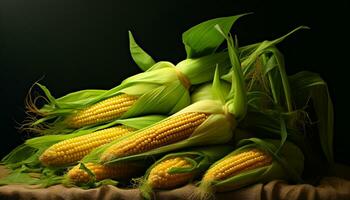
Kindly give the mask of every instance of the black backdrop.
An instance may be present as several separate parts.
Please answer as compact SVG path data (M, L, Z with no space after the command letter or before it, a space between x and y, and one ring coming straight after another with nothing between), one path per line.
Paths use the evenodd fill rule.
M138 43L157 60L167 60L175 63L185 58L185 53L181 40L181 33L196 24L208 19L248 12L254 12L254 14L241 19L234 27L233 32L237 34L241 45L255 42L265 39L273 39L300 25L310 25L311 30L298 32L278 46L284 52L289 75L303 69L319 72L328 83L335 106L335 145L336 161L349 163L347 157L349 136L347 126L348 117L345 117L348 111L346 96L348 81L346 70L349 66L346 50L349 40L345 28L349 26L348 14L349 4L346 0L336 1L275 2L259 1L184 1L180 0L168 1L131 1L103 0L99 1L41 0L0 0L0 43L1 103L0 156L3 156L16 146L23 142L24 138L14 127L24 119L24 98L31 84L42 77L41 83L45 84L53 91L53 95L57 97L73 91L89 88L111 88L127 77L140 71L132 61L128 51L128 38L127 31L132 30Z

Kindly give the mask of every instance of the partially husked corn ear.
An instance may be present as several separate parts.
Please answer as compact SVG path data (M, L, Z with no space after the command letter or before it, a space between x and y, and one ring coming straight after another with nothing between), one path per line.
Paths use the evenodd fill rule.
M76 137L62 141L53 145L47 149L45 151L39 158L42 164L46 166L57 166L68 165L76 162L80 160L92 150L97 147L110 142L126 134L133 132L136 129L122 125L117 126L101 130L88 134L82 136Z
M137 163L122 163L115 165L104 165L92 163L86 163L85 166L88 169L95 175L95 180L98 181L105 179L111 179L122 180L127 179L140 172L144 167L141 165ZM70 170L69 170L67 175L70 182L72 182L76 184L86 183L93 180L93 177L87 173L87 172L80 168L81 164L77 164L79 165L75 166Z
M152 199L154 193L154 189L173 189L184 185L190 183L195 179L201 174L208 169L211 164L220 159L232 151L232 147L228 145L207 145L205 146L188 148L182 151L179 151L165 155L164 157L158 160L153 164L149 167L140 183L139 187L140 191L142 197L146 199Z
M128 118L152 114L171 115L190 105L190 95L189 86L207 82L212 80L214 71L216 66L225 71L229 70L228 56L226 52L220 53L214 53L203 57L187 59L182 62L178 63L176 67L172 63L164 61L155 63L150 69L142 73L136 74L124 80L118 85L108 90L82 90L70 93L59 98L55 98L45 86L38 83L34 85L39 87L43 94L38 96L29 94L26 103L28 117L24 122L21 129L47 135L52 134L66 134L71 132L78 128L90 125L99 125L120 118L126 119ZM39 98L44 98L44 104L39 106L37 100ZM121 107L115 105L121 104Z
M134 96L126 94L122 94L106 99L97 103L93 105L76 112L69 117L68 117L66 121L70 127L74 128L78 128L89 125L96 124L109 121L117 118L124 114L135 102L138 98Z
M205 113L195 112L189 112L170 117L168 119L142 130L136 134L132 136L118 142L114 144L105 150L101 156L100 160L103 162L107 162L115 158L123 157L125 156L132 155L144 152L163 146L171 144L189 138L196 128L200 125L207 119L209 115Z
M290 180L296 182L300 182L304 164L304 157L302 151L297 146L292 143L287 141L282 146L279 140L252 138L244 139L236 143L238 148L220 160L214 163L207 171L203 177L198 188L194 192L195 197L203 200L211 197L216 191L220 192L225 191L235 190L248 185L256 183L265 183L275 179Z
M238 152L234 151L215 163L207 170L202 179L198 188L194 191L193 195L199 199L204 200L212 198L215 191L220 191L233 190L243 186L252 181L249 179L260 179L259 174L252 173L249 175L252 171L262 169L267 166L272 165L273 161L272 157L267 153L257 148L245 148L247 149L238 150ZM235 176L239 180L231 181Z
M174 157L176 158L171 158L163 161L158 164L151 170L147 180L148 184L154 189L170 189L183 185L187 183L193 178L195 174L193 173L178 173L170 174L168 171L172 168L188 168L192 167L192 164L185 159L181 157Z
M251 170L266 166L272 164L272 159L270 155L258 149L253 149L234 155L227 157L209 169L205 174L202 181L208 181L223 180L232 176L234 176L242 172Z

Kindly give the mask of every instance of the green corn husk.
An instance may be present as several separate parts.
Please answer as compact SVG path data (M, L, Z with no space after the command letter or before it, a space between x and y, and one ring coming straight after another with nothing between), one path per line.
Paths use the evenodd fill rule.
M50 169L48 168L32 169L24 165L21 165L23 166L12 171L5 177L0 179L0 185L21 184L32 185L36 185L39 187L48 187L52 185L59 184L61 183L62 179L63 169Z
M165 118L166 116L154 115L140 117L116 120L102 126L87 128L89 129L78 130L72 133L63 135L48 135L32 138L25 141L26 142L13 150L1 160L1 163L11 170L9 176L0 180L0 184L24 183L31 184L40 184L43 186L48 186L52 184L57 184L63 178L58 178L65 171L65 167L46 167L42 166L39 160L39 156L48 148L54 144L61 141L88 134L97 131L118 125L123 125L137 129L143 128L153 124ZM36 173L36 177L31 177L31 173Z
M192 179L187 180L187 184L197 177L204 171L213 163L217 160L223 157L233 150L232 146L221 145L219 146L214 146L193 148L185 150L178 152L168 154L163 157L150 166L146 172L144 176L140 181L140 187L141 195L146 199L153 199L152 196L153 190L152 186L149 182L148 178L152 169L159 164L166 160L179 157L184 159L191 163L192 167L183 168L179 168L173 167L168 170L167 173L172 174L176 174L189 173L193 174Z
M142 129L103 146L94 150L81 161L85 163L91 162L95 163L112 164L125 161L142 159L162 154L179 149L194 146L199 146L213 144L222 144L228 142L232 137L232 133L236 125L236 120L240 120L245 117L246 107L246 101L244 84L239 61L236 54L236 51L233 46L233 42L232 38L227 38L228 42L228 47L230 58L234 71L232 82L232 87L227 101L213 100L203 100L195 103L183 109L170 117L169 118L185 113L194 112L209 114L209 117L198 127L194 131L190 137L181 141L164 146L141 153L122 157L115 157L112 155L108 155L104 154L105 151L113 146L122 144L124 141L128 141L132 137L139 137L144 133ZM214 85L220 82L218 69L214 76ZM155 124L155 125L163 122L163 120ZM216 93L220 93L220 91L216 91Z
M297 146L290 142L286 142L277 155L276 152L279 147L279 141L277 140L266 139L264 140L256 138L252 138L246 139L240 141L237 149L223 158L213 164L209 169L210 169L227 158L245 151L255 148L261 149L271 155L273 159L271 164L269 165L250 170L243 171L238 174L234 175L223 180L202 180L199 185L194 194L195 198L206 199L212 196L215 191L228 191L238 189L251 184L267 182L276 179L282 179L297 182L301 181L300 177L303 171L304 159L303 153L301 151Z

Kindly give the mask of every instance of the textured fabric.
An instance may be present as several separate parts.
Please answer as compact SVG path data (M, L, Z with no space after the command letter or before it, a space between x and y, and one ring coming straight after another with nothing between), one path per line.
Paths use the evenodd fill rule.
M216 193L216 199L219 200L239 199L252 200L273 200L277 199L296 200L350 200L350 181L342 178L334 177L325 177L320 181L319 185L315 186L307 184L291 185L283 181L276 180L265 184L256 184L236 191L220 193ZM142 199L139 195L138 189L122 189L112 186L103 186L99 188L86 190L78 188L65 188L64 186L60 185L53 186L45 189L27 185L7 185L5 186L0 186L0 200L9 199L14 200L18 199L43 200L68 200L83 199L87 200L104 199L123 200ZM158 191L156 194L156 199L176 200L181 199L189 199L193 193L195 186L191 185L187 185L178 189L167 191ZM5 175L4 170L0 168L0 177Z

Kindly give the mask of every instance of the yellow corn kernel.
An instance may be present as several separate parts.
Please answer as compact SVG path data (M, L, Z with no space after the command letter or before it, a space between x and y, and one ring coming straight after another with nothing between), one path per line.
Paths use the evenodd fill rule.
M46 149L43 154L39 158L39 159L43 165L50 166L57 166L68 165L76 162L80 160L92 150L97 147L110 142L130 132L134 131L134 129L123 125L118 126L109 128L98 131L88 134L76 137L59 142Z
M115 165L104 165L92 163L86 163L85 165L89 170L95 174L95 180L111 179L122 180L127 179L135 175L140 173L144 168L145 167L141 165L136 163L122 163ZM80 169L80 164L76 165L72 169L68 171L68 179L74 183L86 183L93 179L87 172L82 169Z
M149 175L147 181L150 186L155 189L172 189L185 184L189 182L194 176L194 174L192 173L183 173L169 174L168 172L171 168L175 167L176 168L189 168L193 165L183 158L179 157L174 157L176 158L171 158L163 161L158 164L151 170Z
M272 163L272 159L270 155L258 149L251 149L251 150L237 154L226 158L221 161L209 169L205 174L202 181L223 180L233 176L245 171L256 169L261 167L269 165Z
M168 118L164 121L163 121L141 131L134 135L130 137L120 141L108 148L101 156L101 161L106 162L114 158L122 157L136 154L148 151L156 148L174 143L186 139L191 136L194 130L206 120L209 114L194 112L189 112L172 117Z
M78 128L89 125L96 124L109 121L117 118L124 114L135 102L137 99L137 97L125 94L121 94L114 97L109 98L79 111L67 118L66 122L68 126L74 128Z

